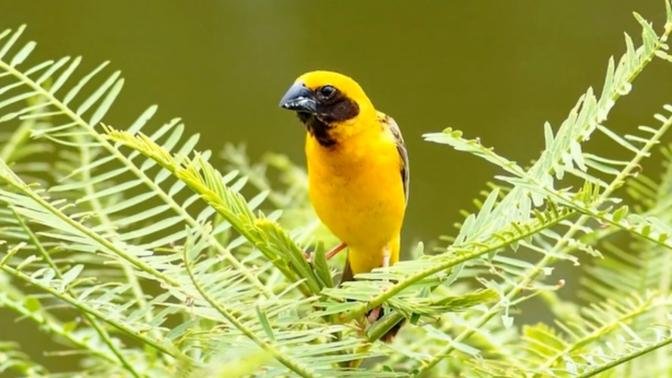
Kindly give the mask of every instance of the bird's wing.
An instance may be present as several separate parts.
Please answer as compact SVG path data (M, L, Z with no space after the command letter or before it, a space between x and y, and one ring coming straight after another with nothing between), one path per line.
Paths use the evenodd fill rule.
M395 139L396 147L401 159L401 165L400 172L406 200L408 203L409 194L410 174L410 170L407 150L403 138L400 128L393 118L381 112L378 112L379 121L389 130Z

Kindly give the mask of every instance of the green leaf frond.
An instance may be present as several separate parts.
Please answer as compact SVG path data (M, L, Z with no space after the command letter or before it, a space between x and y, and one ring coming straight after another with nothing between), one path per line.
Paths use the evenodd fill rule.
M640 47L627 34L622 58L610 58L600 95L588 88L556 130L548 123L544 126L545 146L540 156L526 167L451 129L426 135L426 139L479 157L503 170L460 224L456 237L444 237L438 247L425 255L423 242L417 245L418 258L358 275L356 280L334 286L335 272L324 257L325 236L306 200L306 173L283 156L269 153L258 162L250 160L242 147L225 146L223 168L217 165L210 151L197 152L199 135L189 135L180 119L156 121L157 106L150 106L130 124L114 129L102 124L125 85L120 72L108 72L107 63L87 68L79 56L29 63L35 42L20 42L25 27L0 33L0 309L30 324L80 358L82 375L153 376L419 376L671 376L672 310L672 153L663 147L663 176L643 175L643 161L653 155L672 124L672 106L665 105L654 126L640 126L620 135L607 126L608 115L619 99L630 92L637 76L656 58L671 61L666 39L672 30L672 9L666 0L667 20L661 36L640 15L635 16L643 31ZM50 373L9 342L0 341L0 373L46 376ZM555 321L531 326L514 321L532 298L538 299ZM598 133L622 150L619 159L595 152L587 141ZM580 282L578 301L564 300L562 291L575 280ZM404 325L394 341L385 343L379 340L400 323ZM382 307L382 317L375 322L366 315ZM565 275L565 265L581 275Z
M106 132L110 139L146 156L177 177L198 195L233 227L238 232L248 240L292 282L301 282L299 286L307 296L319 293L324 284L313 270L304 255L303 251L293 240L274 220L267 217L262 213L254 214L241 194L227 186L223 176L200 153L194 153L193 158L182 155L172 155L165 149L143 134L134 135L128 132L116 130L107 127ZM264 198L258 196L248 202L252 203L260 202ZM267 192L262 192L259 196L265 196Z
M472 238L482 238L504 223L529 217L532 208L549 201L568 207L572 213L582 213L580 217L567 223L570 227L562 234L558 234L554 242L527 247L546 254L537 263L525 268L512 280L506 280L501 300L478 318L472 328L476 329L485 325L500 312L509 308L510 303L518 303L534 295L519 296L561 256L575 248L573 240L592 230L584 225L590 220L598 218L596 212L587 212L586 208L600 209L612 201L612 195L639 166L639 162L650 155L650 151L659 141L670 125L670 117L656 116L662 125L657 129L644 126L638 128L643 136L630 135L620 136L602 125L617 100L630 92L634 80L655 57L665 53L668 48L665 43L672 28L670 13L662 36L656 35L650 24L640 17L636 17L642 26L642 46L635 48L631 38L626 35L626 52L616 64L610 58L602 93L598 99L591 88L583 95L555 135L549 123L545 125L546 147L538 159L528 170L497 154L491 149L482 146L479 140L465 140L460 133L449 129L443 133L429 134L425 137L432 141L450 145L459 150L467 151L497 165L506 171L507 175L498 178L511 187L507 194L489 212L498 215L477 229L465 230L466 220L455 242ZM582 145L597 129L633 155L630 161L621 161L602 157L583 151ZM420 365L419 372L426 372L456 349L449 345L440 352ZM574 193L566 189L556 189L570 174L586 184ZM474 332L469 330L457 336L456 341L463 341ZM501 318L508 325L512 320L506 311ZM651 235L649 229L638 229L642 235Z
M268 192L268 199L274 207L286 209L305 208L308 204L306 200L307 190L307 176L306 171L293 164L286 156L274 153L266 153L259 162L251 162L244 147L226 144L220 155L228 164L227 170L236 170L249 179L249 182L261 192ZM280 185L276 184L269 176L274 173L278 176Z
M637 233L629 233L627 229L611 226L605 230L615 237L601 239L602 249L605 253L604 259L596 261L586 267L581 282L582 289L578 294L588 302L618 299L633 293L644 295L651 290L655 290L661 294L668 296L672 287L672 259L668 245L641 239ZM642 219L655 219L657 224L668 225L672 219L672 212L669 211L671 194L667 187L671 177L669 147L660 148L663 156L663 173L659 179L655 180L645 177L641 174L629 180L626 190L632 201L639 204L635 209L639 211L638 216ZM664 350L640 356L639 351L648 351L648 347L661 348L669 344L669 337L665 338L664 332L650 345L644 345L631 351L632 358L638 357L637 362L631 362L627 358L622 361L616 359L619 365L615 374L626 374L628 370L636 369L646 371L651 376L664 376L663 370L670 365L669 353ZM652 321L656 324L669 323L669 311L660 308ZM619 218L627 217L629 211L620 210ZM652 322L647 319L640 327L645 327ZM612 238L619 237L618 245ZM634 239L623 242L628 236Z
M602 364L610 364L620 356L626 355L632 352L631 347L644 347L658 342L672 330L670 319L665 319L661 322L655 322L656 315L660 310L670 315L670 298L648 293L646 295L595 303L588 307L583 308L580 319L568 323L556 322L556 327L561 330L560 335L546 325L527 327L524 331L528 361L532 361L536 375L569 375L584 374L588 370L593 370Z
M14 343L0 341L0 374L16 375L15 374L28 377L45 377L49 375L47 369L31 360L29 356L21 351L18 345Z

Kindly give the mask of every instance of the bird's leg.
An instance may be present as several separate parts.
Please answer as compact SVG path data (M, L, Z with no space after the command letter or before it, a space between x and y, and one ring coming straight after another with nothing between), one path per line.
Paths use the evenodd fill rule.
M330 250L325 253L325 258L328 260L335 256L336 255L341 251L347 247L345 246L347 246L345 242L341 242Z
M379 306L371 310L367 316L367 318L370 323L373 323L380 318L382 309L383 308ZM385 247L383 251L383 256L382 267L385 268L390 266L390 259L391 259L389 247Z
M347 247L346 242L342 242L337 245L325 253L325 258L328 260L335 256L337 254L345 248ZM303 255L306 260L312 263L313 256L314 255L307 251L304 251Z

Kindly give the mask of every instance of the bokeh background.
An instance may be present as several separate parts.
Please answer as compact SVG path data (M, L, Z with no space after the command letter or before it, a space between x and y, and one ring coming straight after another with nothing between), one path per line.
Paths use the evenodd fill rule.
M542 124L548 120L556 128L588 85L600 90L609 55L620 55L624 49L623 30L638 38L640 28L630 13L635 9L660 28L665 13L662 0L576 0L554 1L520 0L442 1L356 0L324 1L130 1L23 1L1 0L0 5L0 29L28 24L27 37L38 42L36 57L47 59L68 55L82 55L90 68L107 59L113 68L122 70L128 82L107 122L122 128L150 104L159 103L162 119L182 116L190 133L202 133L200 148L218 150L227 142L244 142L254 157L268 150L288 154L295 162L303 163L303 131L293 115L276 107L279 99L295 77L307 70L330 68L356 77L379 109L393 116L403 129L411 160L411 197L405 231L405 245L452 232L460 209L472 209L471 201L498 170L477 159L422 140L422 134L450 127L463 129L467 136L478 137L504 155L524 163L536 157L543 146ZM664 102L672 102L672 68L658 61L637 81L633 95L626 97L608 120L610 128L623 129L648 122ZM25 325L0 312L0 338L17 340L36 354L52 346ZM54 366L54 358L44 358L47 366Z

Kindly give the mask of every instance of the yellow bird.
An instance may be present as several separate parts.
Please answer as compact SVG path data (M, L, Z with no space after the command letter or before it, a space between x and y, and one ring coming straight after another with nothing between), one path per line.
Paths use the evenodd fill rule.
M347 246L349 250L343 280L351 279L353 275L396 263L399 257L400 235L408 197L409 169L407 153L399 127L393 119L377 110L358 83L348 76L328 71L313 71L300 76L289 89L280 102L281 107L297 112L300 121L306 126L307 134L305 148L309 181L309 196L319 218L342 242L327 253L328 259Z

